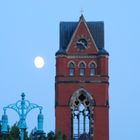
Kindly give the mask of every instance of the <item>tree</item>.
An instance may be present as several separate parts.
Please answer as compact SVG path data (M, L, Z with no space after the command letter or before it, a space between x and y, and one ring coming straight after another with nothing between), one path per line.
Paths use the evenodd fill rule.
M31 132L29 138L31 140L46 140L46 134L45 133L41 131L37 131L36 126Z
M52 131L50 131L47 135L47 140L54 140L55 138L55 133Z
M0 123L0 135L1 133L1 127L2 129L1 121Z
M61 131L59 131L56 133L55 133L52 131L50 131L47 135L47 140L67 140L65 135L62 135Z
M63 140L61 131L58 131L55 136L55 140Z
M15 123L10 129L9 136L9 140L20 140L20 132L18 126L17 128L17 123Z
M20 131L17 125L17 121L11 128L9 126L9 134L7 136L3 135L0 139L0 140L4 140L2 139L7 140L20 140ZM25 140L29 140L27 131L25 130L24 132Z
M55 133L52 131L50 131L47 135L46 137L45 133L41 132L39 132L36 130L34 128L28 137L28 133L25 128L24 135L25 139L23 140L66 140L66 136L64 135L62 135L61 131L59 131L56 133ZM4 135L2 136L1 134L0 139L1 140L20 140L20 131L17 125L17 122L11 127L8 126L9 133L7 134L9 135ZM0 131L1 129L1 123L0 125Z

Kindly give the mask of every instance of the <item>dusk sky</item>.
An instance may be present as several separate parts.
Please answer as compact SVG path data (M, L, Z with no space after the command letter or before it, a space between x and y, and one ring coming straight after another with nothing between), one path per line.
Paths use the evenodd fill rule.
M86 21L104 21L105 27L105 48L109 53L109 81L110 83L109 88L110 110L110 140L140 140L140 84L139 80L140 76L140 47L139 43L140 37L140 1L138 0L81 0L4 0L0 0L0 117L3 113L3 107L9 104L14 103L19 100L22 92L26 93L26 98L32 102L37 104L43 106L44 122L44 129L47 134L51 130L55 131L55 116L54 112L55 90L55 54L59 47L59 25L60 21L78 21L81 14L81 9L83 9L83 14ZM37 123L38 110L32 110L27 117L27 123L29 131L35 127ZM34 65L34 58L37 56L42 56L45 61L45 66L41 69L37 69ZM7 110L10 125L19 120L18 116L13 110Z

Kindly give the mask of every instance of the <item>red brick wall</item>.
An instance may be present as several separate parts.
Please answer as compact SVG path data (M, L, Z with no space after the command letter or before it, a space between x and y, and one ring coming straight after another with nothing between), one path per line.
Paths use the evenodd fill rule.
M97 106L96 108L95 106L94 120L95 120L94 125L94 140L109 140L109 120L108 109L107 107L103 107Z
M106 97L108 89L108 84L103 83L105 84L98 83L100 84L94 83L96 84L90 83L86 84L82 83L83 84L79 83L68 83L70 84L60 83L62 84L58 84L57 87L57 101L59 105L69 105L69 103L70 99L74 92L81 88L81 87L88 91L93 97L96 101L96 105L105 105L106 103L106 101L107 97Z
M71 98L74 92L81 88L83 88L89 92L95 100L96 101L96 105L94 108L94 140L109 140L109 117L108 112L109 112L107 103L108 97L108 57L106 56L97 56L98 50L94 41L86 26L86 24L82 21L76 31L69 45L68 44L67 55L65 56L57 56L56 59L56 88L55 86L56 94L56 131L61 130L63 134L65 134L69 140L71 139L71 111L69 105L70 98ZM84 50L79 50L76 46L76 42L77 42L79 38L86 38L88 45L88 47ZM90 75L90 71L89 64L93 61L95 62L97 66L96 71L96 75L92 77ZM83 76L79 76L79 68L78 66L81 61L84 61L86 65L85 71L85 75ZM69 71L68 64L70 61L74 62L75 66L75 73L73 77L69 75ZM79 58L76 56L86 56L87 57ZM68 57L68 56L75 56L72 58Z
M65 106L66 107L62 106L57 106L56 109L56 119L57 117L56 122L56 130L57 132L60 131L68 137L66 138L70 138L67 140L70 140L71 136L71 130L70 132L71 124L71 118L70 120L71 116L71 112L70 108Z
M71 136L71 111L69 106L69 102L71 97L75 91L82 87L83 88L89 92L95 100L96 102L96 106L94 110L94 140L109 140L109 135L108 106L106 106L106 102L108 99L108 58L103 56L99 57L101 58L90 59L92 58L86 59L68 59L64 57L57 58L56 63L56 100L57 104L56 109L56 131L61 130L63 134L65 134L70 140ZM75 75L76 76L72 77L72 81L75 81L80 79L80 77L83 81L84 82L75 83L71 82L67 83L62 81L70 81L67 79L71 78L69 75L69 69L67 65L70 60L71 62L71 60L75 62L76 66L75 71ZM91 78L89 75L89 69L88 64L94 60L97 64L97 71L96 73L97 75ZM85 75L84 77L79 76L79 69L78 65L80 61L84 61L87 65ZM84 80L86 79L90 80L90 78L93 80L98 80L101 82L85 83Z

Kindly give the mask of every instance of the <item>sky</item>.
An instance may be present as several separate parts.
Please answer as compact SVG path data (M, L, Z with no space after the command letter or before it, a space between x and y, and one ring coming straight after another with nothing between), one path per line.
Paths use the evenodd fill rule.
M83 14L86 21L104 21L105 27L105 47L109 54L109 80L110 84L109 86L110 114L109 118L110 132L110 140L132 140L140 139L139 131L140 125L140 87L139 89L140 84L139 80L140 76L140 67L139 56L140 48L139 44L140 24L140 12L139 8L140 2L139 0L109 0L105 1L101 0L68 0L70 1L62 0L11 0L0 0L0 117L3 113L3 107L9 104L14 103L19 100L22 92L26 93L26 98L32 102L37 104L43 106L44 122L44 128L45 132L49 132L51 130L55 130L54 100L55 88L55 53L59 47L59 25L60 21L78 21L81 14L81 9L83 9ZM28 131L35 127L37 120L38 110L33 110L28 114L27 119ZM37 69L34 65L34 58L39 55L43 57L45 61L45 66L41 69ZM7 110L7 112L10 126L11 125L18 120L18 116L13 110Z

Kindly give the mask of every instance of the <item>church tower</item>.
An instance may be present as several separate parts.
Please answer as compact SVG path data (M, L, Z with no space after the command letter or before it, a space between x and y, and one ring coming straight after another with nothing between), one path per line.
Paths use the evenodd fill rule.
M82 14L78 22L60 22L60 45L59 49L56 53L56 66L55 89L55 107L56 127L56 131L60 131L65 134L68 140L109 140L109 107L108 88L109 84L108 67L108 58L109 54L104 48L104 22L86 22Z

